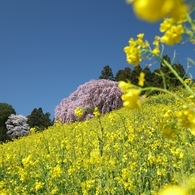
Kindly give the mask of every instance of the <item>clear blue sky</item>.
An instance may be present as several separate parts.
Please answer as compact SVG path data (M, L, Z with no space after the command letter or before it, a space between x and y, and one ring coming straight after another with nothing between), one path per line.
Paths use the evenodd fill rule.
M145 32L145 37L148 41L152 41L155 35L161 35L158 29L159 24L150 24L146 22L138 20L135 16L130 5L126 5L125 0L40 0L0 0L0 81L1 85L0 96L0 102L5 102L12 105L18 114L26 116L30 114L33 109L41 107L44 112L50 112L53 118L55 107L59 104L62 99L67 97L76 90L78 86L92 79L98 79L104 66L109 64L112 69L114 74L119 70L129 66L126 62L125 56L123 49L128 43L129 37L135 37L139 33ZM188 45L178 47L179 62L186 68L186 57L194 57L194 46ZM171 54L174 48L170 47L165 49L165 54ZM193 66L190 71L195 76L195 69Z

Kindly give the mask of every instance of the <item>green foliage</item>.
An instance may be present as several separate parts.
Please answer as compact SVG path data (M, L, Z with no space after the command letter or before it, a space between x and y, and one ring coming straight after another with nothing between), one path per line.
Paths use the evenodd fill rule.
M35 108L31 113L31 114L26 117L28 118L27 122L31 128L35 128L34 127L39 130L42 130L52 125L52 122L50 118L50 113L46 112L44 115L42 108Z
M153 79L151 85L151 86L156 87L163 88L163 85L162 72L160 68L155 69L152 73L152 77Z
M105 65L107 66L104 66L103 70L101 72L101 76L100 74L99 79L104 79L115 80L114 77L112 70L109 65Z
M5 142L11 139L6 135L6 131L7 131L5 123L10 115L12 114L16 114L16 112L14 108L10 105L6 103L0 103L0 142Z
M123 69L118 70L114 78L112 70L109 65L106 65L103 69L99 78L100 79L108 79L118 81L131 81L132 84L137 85L138 83L138 78L141 72L145 72L145 80L144 87L148 87L150 86L162 88L170 90L172 90L176 88L181 85L181 83L172 72L166 65L165 62L170 63L171 65L171 61L169 56L168 55L164 55L159 67L160 68L156 68L153 73L147 65L143 70L139 64L137 67L136 65L132 71L130 67L126 67ZM181 64L177 63L176 64L172 64L172 67L184 81L188 77L184 68ZM152 92L148 95L158 94L158 92Z
M127 67L121 70L118 70L117 74L116 72L115 80L118 81L125 81L130 80L132 71L129 67Z
M6 103L0 103L0 126L5 126L5 123L10 115L12 114L16 114L16 113L13 107L10 105Z
M156 105L161 104L167 105L171 104L170 105L175 103L175 98L170 96L167 96L167 94L159 94L161 95L156 95L152 96L144 102L144 106L146 104L152 105Z
M137 85L138 84L138 80L139 76L142 71L142 69L140 65L136 66L135 66L131 74L130 79L130 80L132 84Z
M180 81L179 81L170 69L166 66L165 62L166 62L172 65L172 68L177 72L180 77L184 79L188 77L185 76L187 76L185 70L181 64L172 64L170 58L169 59L168 55L164 55L160 65L160 68L158 68L155 70L154 70L152 78L153 78L153 82L151 82L151 86L163 88L170 90L174 89L176 87L181 85Z
M7 130L5 126L0 126L0 143L4 143L5 142L13 140L6 134Z
M180 64L173 64L173 67L174 69L178 74L181 78L183 78L184 81L187 77L184 67ZM174 88L175 87L181 85L181 84L177 78L176 79L175 75L172 74L174 73L170 73L169 77L170 75L170 82Z
M152 86L151 85L151 84L153 81L153 75L151 71L147 65L143 70L144 74L145 74L145 78L144 87Z

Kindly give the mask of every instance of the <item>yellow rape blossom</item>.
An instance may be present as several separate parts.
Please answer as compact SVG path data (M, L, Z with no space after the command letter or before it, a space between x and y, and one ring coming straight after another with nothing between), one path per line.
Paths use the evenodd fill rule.
M129 178L130 174L130 170L126 168L123 168L122 171L122 178L125 180Z
M160 32L164 32L170 29L172 25L174 22L173 18L165 18L163 22L160 24L160 29L159 27Z
M33 162L31 161L32 155L30 155L27 157L22 159L22 163L24 167L28 167L33 165Z
M138 85L140 86L144 86L145 78L145 73L143 72L141 72L138 79L139 79Z
M129 81L128 83L124 81L120 81L118 85L121 90L123 93L127 92L130 88L131 87L131 83Z
M164 136L169 139L171 139L175 136L177 132L177 128L176 124L175 124L172 122L168 122L166 123L161 123L160 126L162 126L162 132L163 136Z
M145 33L141 33L137 35L137 38L143 40L144 34Z
M135 40L132 38L129 39L129 45L125 47L124 46L124 51L126 54L126 59L129 64L133 64L134 66L138 66L141 61L142 61L141 54L141 49L147 48L149 45L150 44L146 41L143 41L144 33L141 33L137 35L137 39Z
M141 106L140 99L139 101L140 90L136 89L131 89L130 91L125 94L122 95L122 98L124 107L127 107L132 109L136 108L140 108Z
M44 184L44 183L37 181L36 180L35 187L35 191L37 192L43 188Z
M177 186L167 186L167 187L161 190L158 195L187 195L187 190L184 188Z
M161 1L153 0L126 0L127 3L132 3L133 8L135 13L140 19L145 20L149 22L155 22L165 17L170 16L177 20L181 19L187 13L188 9L186 3L185 5L185 0L159 0Z
M83 114L83 109L81 108L76 108L74 111L75 115L80 118L82 117L84 113Z
M160 53L160 51L158 47L156 47L152 50L152 54L155 54L156 55Z
M52 172L52 176L53 178L57 178L61 176L62 175L62 171L60 166L58 165L56 165L53 170Z
M141 106L140 99L139 101L139 96L141 92L139 89L131 88L132 84L130 83L131 82L127 83L123 81L120 81L118 85L122 92L124 93L121 98L122 98L123 102L123 106L126 107L133 109L136 108L140 108Z
M182 111L177 112L177 115L179 119L179 122L181 122L181 124L185 127L190 129L192 134L195 135L195 113L190 109L185 109Z
M94 186L95 180L89 179L91 180L86 180L86 181L81 183L82 193L83 195L87 195L90 193L88 193L90 189L92 189Z
M192 83L192 79L190 78L188 78L183 81L187 84L191 84Z
M157 55L158 54L160 53L159 45L160 37L159 36L155 36L155 38L153 42L153 44L155 47L152 52L152 53Z
M95 117L99 117L101 115L97 107L96 106L93 112L93 113Z
M145 42L143 41L144 35L144 33L141 33L137 35L137 40L134 42L137 44L138 48L145 48L149 46L149 44L146 40Z
M36 132L36 128L32 127L34 128L30 128L30 133L33 134Z
M160 31L163 32L165 32L164 36L162 36L160 40L161 42L166 44L169 45L174 45L176 43L180 43L182 39L182 34L184 33L184 29L182 25L182 24L174 22L175 21L171 18L168 18L164 20L162 24L161 22L160 29Z
M161 38L161 42L166 44L169 45L174 45L176 43L180 43L182 39L182 34L184 33L184 29L182 25L177 25L179 26L173 26L170 30L166 31L165 35Z
M134 66L138 66L141 61L141 57L139 49L134 47L128 46L127 45L124 49L124 51L126 54L126 59L129 64L133 64Z

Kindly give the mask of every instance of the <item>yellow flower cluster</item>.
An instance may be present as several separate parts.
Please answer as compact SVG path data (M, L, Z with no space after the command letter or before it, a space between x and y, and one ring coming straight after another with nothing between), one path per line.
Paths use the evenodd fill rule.
M84 114L83 109L78 107L78 108L75 109L74 112L77 117L81 118L83 115Z
M42 182L36 181L35 186L36 187L34 187L36 192L40 191L42 189L44 185L44 183Z
M4 194L8 195L15 194L40 194L45 195L49 194L53 195L64 194L70 195L75 194L87 194L91 195L110 194L158 194L159 188L164 185L169 181L174 185L181 185L181 178L185 172L189 175L194 173L195 158L188 158L193 153L195 146L194 138L190 133L185 138L181 133L172 140L163 139L159 126L159 122L165 113L164 110L175 110L179 109L168 95L161 95L148 98L142 103L142 109L138 110L131 110L124 108L109 113L99 118L103 127L103 134L99 124L96 118L82 122L77 122L70 124L63 124L59 121L45 131L27 136L6 144L0 145L0 194ZM123 92L129 89L129 84L124 83L122 88ZM164 191L159 195L164 195L170 191ZM169 192L180 192L173 189ZM169 111L166 116L170 117Z
M138 79L138 85L142 87L144 86L145 78L145 73L143 72L141 72Z
M154 42L153 41L154 48L151 52L151 54L156 55L160 54L159 42L164 43L168 45L173 45L181 42L182 38L182 34L184 33L184 28L182 23L186 22L186 18L188 10L188 6L186 5L185 0L163 0L159 1L153 0L126 0L127 3L132 3L133 8L137 16L140 18L150 22L155 22L161 19L165 18L163 22L161 23L160 28L160 32L164 33L163 37L156 36ZM142 41L140 42L131 38L129 41L129 46L125 47L124 50L126 54L126 58L128 63L137 66L141 62L142 58L142 53L141 49L149 47L149 43L146 41L144 44L143 39L143 34L139 34L138 39Z
M160 24L160 30L161 32L165 32L164 36L162 36L160 40L161 40L161 42L166 44L169 45L174 45L176 43L180 43L180 42L182 39L182 34L184 33L184 29L181 23L175 22L173 18L167 18L163 21L164 22Z
M164 188L163 188L159 193L158 195L188 195L187 190L185 188L178 186L168 186Z
M159 45L160 37L159 36L155 36L155 38L153 42L153 45L156 47L152 50L152 54L155 54L156 55L160 53Z
M53 170L52 173L52 177L54 178L58 178L62 175L62 171L60 165L56 165Z
M177 20L180 20L187 13L188 9L187 5L185 4L185 0L126 0L127 3L132 3L133 8L136 15L141 19L145 20L149 22L155 22L165 17L170 16Z
M129 64L133 64L135 66L139 65L139 64L141 61L142 60L141 55L141 49L147 48L149 45L147 41L144 42L143 40L144 34L142 33L137 35L137 39L135 40L132 38L130 38L129 42L129 46L126 46L124 49L125 54L126 52L126 59Z
M163 118L164 116L165 121L160 123L159 127L161 128L163 136L165 136L165 137L170 139L174 138L174 137L177 133L179 130L178 125L176 120L175 122L175 112L173 110L169 110L164 114Z
M193 82L191 78L188 78L183 81L187 84L192 84L192 82Z
M136 108L140 108L141 107L141 103L139 99L139 96L141 92L140 89L132 88L132 84L129 82L130 83L123 82L125 81L120 81L118 87L119 85L119 87L124 94L122 96L123 103L124 107L127 107L132 109ZM140 83L142 84L141 81Z
M98 107L95 107L94 111L93 112L93 113L95 117L99 117L101 115L98 109Z
M188 35L190 42L194 42L194 29L195 29L192 16L192 12L194 11L194 4L188 14L188 8L186 0L126 0L126 2L132 4L135 14L141 19L150 22L155 22L162 19L165 19L160 25L160 32L163 33L162 37L156 36L153 43L154 47L152 51L148 43L148 48L142 46L138 44L131 44L133 49L130 51L131 47L125 47L124 50L127 56L127 62L136 66L140 63L143 58L143 54L147 53L161 59L159 43L165 44L171 46L180 43L182 40L184 33ZM175 101L176 107L173 109L169 109L164 115L158 126L161 130L161 133L167 138L171 138L178 139L181 135L182 141L178 143L184 144L183 148L170 148L172 155L178 155L178 159L184 160L186 154L184 150L188 151L189 141L185 142L189 132L185 130L190 130L192 135L195 135L195 100L194 85L189 78L184 81L171 66L171 64L166 63L167 68L172 72L183 85L188 93L190 93L188 98L185 98L187 94L179 96L174 90L174 92L163 89L151 87L145 88L145 90L156 90L169 93L174 97L178 97ZM134 108L139 107L137 99L140 89L144 91L144 89L138 88L128 83L120 82L119 86L124 94L122 95L122 99L124 102L124 106ZM166 187L159 191L158 195L180 195L195 194L194 182L195 180L193 176L193 183L188 186L182 187L178 185L180 182L168 181L174 185L169 186L165 185ZM148 157L148 164L152 165L156 163L154 156L150 154ZM166 175L166 169L157 170L157 176L162 176ZM189 151L190 158L194 158L194 153ZM190 176L189 169L186 173L186 175ZM143 86L143 82L139 82L139 86ZM176 164L173 164L173 167L180 167ZM181 102L186 106L180 107ZM139 81L143 80L140 74ZM151 191L151 194L156 194L155 192ZM143 167L142 172L146 171ZM184 25L187 21L188 25ZM184 174L181 178L185 178ZM164 79L165 84L167 84Z
M34 128L30 128L30 133L32 134L36 132L36 128L32 127Z
M165 34L161 37L159 36L155 36L154 41L153 40L154 49L149 52L154 55L158 55L160 52L160 47L159 42L164 43L168 45L173 45L177 43L180 43L182 39L182 35L184 32L184 28L182 24L183 21L184 23L184 20L177 21L172 18L165 18L163 22L160 25L160 32L164 33ZM143 41L144 34L143 33L137 35L137 40L135 40L132 38L130 38L129 42L129 46L124 47L124 51L126 54L126 59L129 64L134 64L132 65L137 66L142 60L142 51L145 52L144 49L145 49L149 48L150 44L149 45L148 41Z
M179 119L178 119L181 124L185 127L189 129L194 136L195 134L195 112L192 110L188 108L184 108L184 110L180 111L177 112L177 115Z

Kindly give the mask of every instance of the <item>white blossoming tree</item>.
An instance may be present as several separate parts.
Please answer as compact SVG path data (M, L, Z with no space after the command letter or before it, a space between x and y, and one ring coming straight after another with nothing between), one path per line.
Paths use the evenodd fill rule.
M6 124L7 131L6 134L12 139L20 137L28 134L30 129L30 127L27 123L27 118L25 116L21 115L19 115L11 114L8 118L8 119L5 124Z

